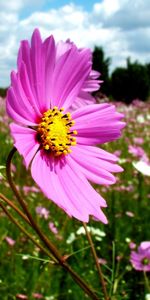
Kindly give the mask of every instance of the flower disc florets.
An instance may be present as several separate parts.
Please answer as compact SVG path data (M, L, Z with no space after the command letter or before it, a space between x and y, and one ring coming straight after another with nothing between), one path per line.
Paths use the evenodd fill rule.
M38 138L42 147L43 148L48 151L52 152L54 156L59 156L63 154L65 155L71 152L70 146L72 146L76 145L76 138L71 135L76 135L77 131L75 130L71 131L70 129L75 123L72 119L70 113L64 113L66 114L62 114L63 108L59 109L56 106L52 109L50 109L44 113L41 121L39 125L37 130L38 134Z
M142 259L142 264L145 265L149 265L150 263L150 259L149 259L146 257Z

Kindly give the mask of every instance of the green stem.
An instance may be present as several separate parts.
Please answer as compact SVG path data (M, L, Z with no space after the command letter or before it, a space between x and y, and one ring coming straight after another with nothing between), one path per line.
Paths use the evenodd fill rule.
M150 286L148 278L146 272L144 270L143 274L144 272L145 285L147 289L147 290L150 294Z
M64 261L62 257L59 253L58 251L48 238L44 235L39 227L28 210L26 203L24 201L20 195L12 179L11 172L11 161L13 156L17 150L16 148L13 148L10 152L7 159L6 166L6 172L7 178L11 188L15 195L19 203L29 220L33 228L39 236L40 238L48 249L50 249L52 254L54 255L61 264L63 264Z
M105 300L109 300L109 298L107 294L106 285L103 275L102 271L101 266L98 259L94 245L92 240L91 235L88 230L86 224L87 223L82 222L85 230L88 241L91 247L91 250L93 257L94 258L97 269L99 276L100 282L102 286L104 297Z
M115 281L114 283L115 275L115 244L116 243L112 242L112 270L111 279L111 283L109 297L111 298L112 295L114 291L115 287ZM119 263L118 264L119 266ZM117 289L117 286L116 287Z
M83 279L68 265L64 258L50 240L44 235L39 227L32 217L32 216L28 210L26 203L24 201L20 195L12 179L11 172L11 161L17 149L14 147L10 152L7 159L6 166L6 173L9 184L17 199L24 212L29 220L32 227L38 235L43 243L52 254L60 265L71 274L71 275L77 284L83 289L85 293L91 297L91 299L95 300L99 300L98 296L95 293Z
M13 202L7 198L2 194L0 192L0 199L1 199L6 202L9 206L15 210L22 218L23 219L31 226L30 222L28 218L26 216Z

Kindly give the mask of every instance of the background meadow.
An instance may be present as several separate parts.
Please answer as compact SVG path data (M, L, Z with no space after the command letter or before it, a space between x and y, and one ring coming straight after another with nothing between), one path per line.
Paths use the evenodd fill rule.
M144 299L149 292L144 279L143 272L134 270L130 262L130 252L134 244L139 245L141 241L146 241L150 240L149 232L150 200L150 177L145 175L137 170L134 163L142 159L148 163L150 150L149 142L150 132L150 101L142 102L138 100L134 100L131 104L127 105L121 102L114 102L118 110L125 114L125 120L127 124L123 132L122 138L117 141L104 145L105 149L116 154L119 158L120 165L124 168L124 172L118 175L116 184L109 186L95 186L96 190L101 193L107 201L108 205L105 211L109 221L108 225L104 225L99 222L90 220L89 227L97 252L107 284L107 289L112 300L131 299ZM12 224L0 209L0 299L6 300L21 299L72 300L83 299L89 299L79 287L75 284L70 276L58 266L53 265L41 251L37 248ZM51 202L46 199L32 180L30 174L25 168L21 157L15 153L12 166L12 172L14 180L34 217L47 235L57 246L63 255L69 255L68 261L73 268L90 284L95 288L99 295L100 299L103 299L96 268L93 261L88 243L86 239L84 229L79 221L71 219ZM0 97L0 191L5 194L8 198L16 202L11 190L6 180L5 169L5 164L7 156L13 145L13 142L9 134L9 129L8 125L10 121L5 113L5 99ZM104 100L97 97L98 102ZM10 209L15 218L16 214ZM104 101L109 101L107 97Z

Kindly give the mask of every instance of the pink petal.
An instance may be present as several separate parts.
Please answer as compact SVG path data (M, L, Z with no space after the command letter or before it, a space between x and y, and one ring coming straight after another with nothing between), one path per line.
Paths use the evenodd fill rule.
M36 95L35 92L33 81L33 76L31 63L30 52L30 46L28 41L27 40L23 40L22 42L21 40L21 44L18 54L17 65L19 70L23 61L26 66L27 72L30 84L31 84L32 94L33 92L34 96Z
M90 180L96 183L101 184L107 185L112 184L116 182L116 181L115 177L109 172L118 172L122 171L122 168L117 165L107 161L108 160L101 159L90 155L90 151L87 150L86 147L80 146L76 146L75 148L74 146L71 156L80 166L81 170L86 177Z
M93 105L89 105L84 114L84 108L79 110L72 114L73 119L75 120L75 124L73 128L74 129L76 129L78 133L77 138L77 142L80 144L88 144L90 145L98 143L103 143L111 141L116 139L120 137L121 133L121 129L125 126L125 123L120 121L123 117L123 115L119 113L117 113L114 106L112 105L106 104L95 105L97 104ZM90 108L91 106L91 110L90 112Z
M28 106L28 109L29 107L31 111L32 110L36 113L36 117L40 118L41 116L41 114L39 106L35 96L32 89L32 85L30 81L29 80L29 76L28 76L26 64L23 61L20 65L19 71L18 72L18 76L22 85L23 90L26 97L26 102Z
M49 157L45 156L43 152L39 151L34 158L31 166L31 170L32 176L35 181L41 189L46 196L46 197L50 199L67 213L70 217L73 216L77 218L77 219L81 219L82 218L82 214L76 208L72 203L68 196L65 192L64 188L60 181L60 180L56 171L56 164L58 164L58 169L59 167L63 173L64 164L49 156ZM61 167L59 165L63 164Z
M85 117L87 116L88 118L88 115L95 112L99 112L104 109L108 108L111 105L107 103L102 103L104 104L96 104L95 106L95 104L83 107L81 107L81 108L77 110L72 113L72 118L77 120L75 121L78 122L80 121L80 118Z
M6 106L7 112L10 117L17 122L27 125L36 125L36 116L35 112L32 111L32 108L30 104L28 107L28 101L26 101L26 98L21 87L18 88L17 82L19 82L17 77L15 73L12 73L12 80L14 84L14 87L10 87L8 90L7 95Z
M42 50L42 42L39 30L37 29L35 29L32 36L31 41L31 50L30 48L31 63L33 78L33 82L35 89L36 99L41 112L43 112L47 109L45 101L45 63L44 56Z
M36 131L29 128L23 127L14 123L13 122L10 126L12 136L13 136L15 142L15 146L20 154L23 155L25 162L27 168L33 158L39 147L39 143L36 140Z
M45 156L43 152L39 151L34 158L32 163L31 170L33 178L42 190L46 196L54 202L63 209L71 216L73 216L79 220L87 222L90 214L91 215L105 223L107 222L106 218L103 213L100 209L100 206L105 206L105 202L103 198L100 197L90 185L84 177L80 172L75 170L66 163L65 159L55 159L49 156ZM79 190L79 182L81 187ZM70 162L71 166L73 164Z
M20 75L20 79L26 95L30 100L31 105L35 107L35 108L39 115L41 113L37 97L36 88L36 83L34 80L34 72L33 67L31 61L31 49L28 41L27 40L23 40L22 42L21 40L21 45L19 50L17 63L18 65L18 72ZM21 70L22 68L22 72Z
M51 92L51 85L53 73L55 65L56 57L56 53L55 42L53 36L50 36L44 41L43 46L43 52L45 60L45 96L46 107L49 109L50 108Z
M111 162L116 162L118 161L118 157L113 154L106 151L100 148L91 146L84 146L84 149L87 149L88 153L90 153L90 156L92 156L102 159L104 159Z
M22 124L25 125L36 125L35 123L28 121L25 117L21 116L20 112L15 112L18 110L15 107L17 107L16 103L18 102L15 100L15 96L13 91L11 87L10 87L7 93L6 109L8 114L11 118L17 122ZM14 109L13 106L13 102L14 103Z
M90 74L89 75L89 76L84 83L82 90L87 92L91 92L96 91L100 89L100 83L104 81L98 80L96 79L100 77L100 73L94 70L91 70Z
M77 96L82 86L84 81L88 75L90 71L91 66L89 60L90 51L84 51L84 53L80 53L75 46L71 46L73 47L66 52L58 59L53 75L53 79L51 83L52 89L51 100L52 98L52 105L55 105L59 107L63 107L66 109L70 106L71 106L73 102Z
M66 41L67 42L59 41L56 46L56 60L57 62L59 58L66 52L70 49L71 49L74 44L70 42Z
M33 178L43 192L46 196L46 197L50 199L60 207L65 210L68 215L72 216L72 214L67 206L68 202L68 199L61 185L57 174L55 168L56 170L56 161L51 157L46 156L44 152L43 151L39 151L34 158L31 167L31 173Z
M79 94L75 101L73 103L71 109L69 108L70 111L74 111L80 108L81 107L92 104L96 104L96 100L95 97L94 97L88 93L81 90L81 92L79 92Z
M69 191L68 191L72 197L76 196L75 197L75 204L77 203L81 209L84 214L87 209L88 216L90 215L97 219L98 220L102 221L103 223L107 223L107 220L104 214L100 208L101 207L106 206L106 203L104 199L94 190L80 171L80 170L71 158L69 155L67 158L67 162L66 166L64 170L64 174L62 176L62 181L64 181L64 187L67 191L69 188ZM65 182L66 178L68 183L66 186ZM71 195L71 191L72 191L72 195Z

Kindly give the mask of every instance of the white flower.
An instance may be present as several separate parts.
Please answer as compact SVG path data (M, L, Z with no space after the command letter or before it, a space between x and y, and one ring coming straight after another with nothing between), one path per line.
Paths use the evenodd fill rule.
M104 232L98 228L94 228L94 227L87 226L87 228L88 232L89 232L94 235L98 236L103 237L106 235L105 232ZM85 235L86 234L85 231L84 227L82 226L77 230L76 234L78 235L83 234Z
M138 115L137 118L137 122L142 123L146 122L145 121L145 119L142 115Z
M145 162L141 160L137 162L134 162L132 163L135 168L144 175L149 176L150 176L150 165Z
M76 238L75 234L73 233L71 233L66 241L67 244L71 244Z

